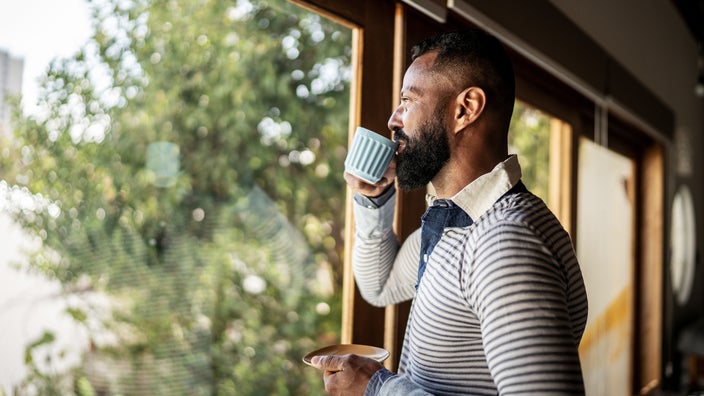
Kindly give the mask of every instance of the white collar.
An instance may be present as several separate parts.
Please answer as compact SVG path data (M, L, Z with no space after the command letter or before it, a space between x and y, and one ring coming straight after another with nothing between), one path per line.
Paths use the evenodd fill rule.
M449 199L459 206L474 220L480 217L493 206L496 201L513 187L520 179L522 175L520 165L516 155L512 154L505 161L501 162L494 167L492 171L481 176L473 181ZM426 201L429 207L437 199L435 191L431 184L426 195Z

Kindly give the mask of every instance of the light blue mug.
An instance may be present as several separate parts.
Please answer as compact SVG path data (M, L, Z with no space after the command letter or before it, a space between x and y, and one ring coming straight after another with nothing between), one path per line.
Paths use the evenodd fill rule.
M377 183L383 176L395 154L399 144L381 135L360 126L356 130L348 153L345 162L345 171L372 184Z

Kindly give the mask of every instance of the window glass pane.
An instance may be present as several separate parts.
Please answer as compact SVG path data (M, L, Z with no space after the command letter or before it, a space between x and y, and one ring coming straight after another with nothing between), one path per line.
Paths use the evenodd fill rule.
M521 101L516 100L509 132L509 152L518 154L522 172L522 180L531 192L548 202L550 183L549 157L550 153L550 123L551 117L545 113Z
M25 382L13 384L18 392L39 389L39 394L87 394L204 395L323 394L320 373L300 362L304 353L339 340L345 191L342 169L346 151L351 67L351 30L283 0L185 0L128 2L109 0L93 3L97 33L80 54L58 63L47 73L41 113L16 120L14 138L2 143L0 159L4 214L20 227L26 240L37 242L38 249L22 257L23 267L60 287L50 300L63 300L61 316L69 319L85 334L76 355L75 347L62 355L63 332L51 323L41 323L42 330L9 342L26 347ZM36 315L35 302L12 314L0 311L0 321L23 326L14 316Z

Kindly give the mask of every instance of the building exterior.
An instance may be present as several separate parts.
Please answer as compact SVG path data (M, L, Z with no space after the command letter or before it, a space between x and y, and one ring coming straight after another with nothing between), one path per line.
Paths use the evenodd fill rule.
M0 136L8 136L10 133L11 109L8 99L12 96L16 96L20 95L21 91L24 62L23 58L16 58L11 56L7 51L0 49Z

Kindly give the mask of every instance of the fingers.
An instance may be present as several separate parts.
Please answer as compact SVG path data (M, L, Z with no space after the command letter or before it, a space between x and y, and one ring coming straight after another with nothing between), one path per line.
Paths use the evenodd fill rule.
M352 354L338 356L316 356L311 359L311 364L315 367L324 371L323 378L326 392L333 396L350 396L363 395L365 391L370 379L374 373L382 368L380 363L371 359Z
M391 171L387 170L387 171L380 181L375 184L371 184L347 172L344 173L344 179L353 191L358 192L368 197L376 197L382 194L392 184L395 177L395 171Z
M391 184L393 184L396 177L396 160L392 159L383 176L377 183L373 184L367 182L347 172L344 172L344 178L346 182L352 190L368 197L378 197L388 189Z
M315 367L322 370L332 372L342 371L343 367L343 360L340 356L330 355L325 355L321 356L314 356L311 360L311 364Z

